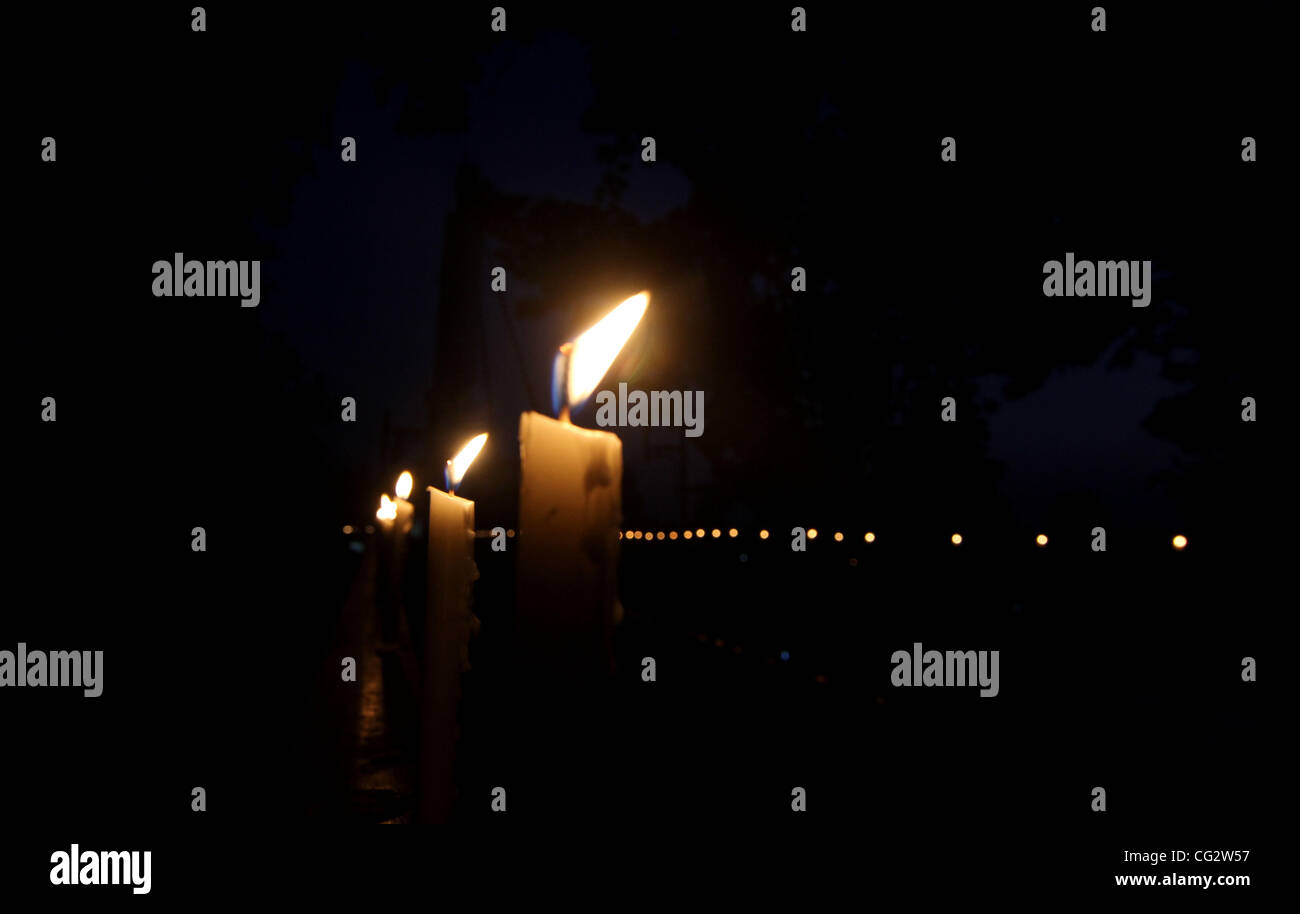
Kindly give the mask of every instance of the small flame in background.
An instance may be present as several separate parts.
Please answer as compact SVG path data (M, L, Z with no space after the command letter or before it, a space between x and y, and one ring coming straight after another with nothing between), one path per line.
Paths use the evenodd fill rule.
M381 495L381 503L379 508L376 513L376 518L380 520L395 520L397 515L397 507L396 502L392 501L386 493Z
M578 406L592 394L644 316L650 297L648 292L643 291L625 300L598 322L567 345L566 386L564 392L567 398L561 405Z
M470 466L484 447L488 437L488 433L481 433L470 440L455 457L447 461L445 473L445 479L447 488L450 492L459 486Z
M413 479L412 474L408 471L403 471L400 475L395 486L395 493L399 499L406 499L410 496L413 486Z

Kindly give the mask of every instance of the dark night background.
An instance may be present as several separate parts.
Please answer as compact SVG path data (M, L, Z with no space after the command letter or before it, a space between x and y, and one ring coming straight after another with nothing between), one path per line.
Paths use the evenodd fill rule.
M48 853L66 845L153 847L156 892L203 867L163 856L198 831L245 836L398 820L409 810L399 773L411 760L396 720L392 789L361 791L338 772L349 685L337 682L345 603L364 560L340 529L372 522L377 496L409 467L419 495L461 441L485 429L492 439L464 485L482 528L516 525L518 413L549 406L550 353L613 304L644 287L653 293L647 317L602 386L705 391L704 434L623 428L625 529L740 528L738 540L624 544L617 673L600 727L555 753L575 759L562 790L534 783L511 742L508 670L512 554L480 550L475 671L466 677L458 820L487 825L489 787L510 784L510 820L601 822L611 832L694 822L788 824L790 787L809 788L809 820L852 826L858 840L890 845L895 829L934 828L931 838L1043 858L1043 871L1108 883L1124 847L1242 847L1266 859L1286 717L1270 707L1284 676L1279 627L1289 600L1284 370L1293 361L1285 275L1294 210L1281 135L1283 29L1263 7L1140 13L1109 3L1107 34L1091 33L1088 3L1043 10L808 4L809 33L790 32L790 4L574 7L508 4L508 33L490 32L490 5L261 9L207 5L208 32L191 33L189 5L15 14L7 29L31 67L10 82L10 299L5 334L8 563L0 648L105 650L105 695L92 701L61 689L3 694L6 821L37 825L8 881L48 885ZM1002 694L889 687L890 654L918 640L935 649L1000 649ZM194 259L261 259L262 300L153 298L150 265L179 251ZM1152 302L1041 296L1042 264L1069 251L1081 259L1153 260ZM822 532L802 556L787 548L794 524ZM209 810L197 824L188 802L192 785L207 787ZM958 163L939 161L940 138L957 137ZM644 655L658 658L658 683L638 681ZM1108 813L1088 811L1094 785L1108 788ZM1259 424L1240 421L1242 396L1259 401ZM41 397L57 397L58 423L40 422ZM958 423L939 422L942 397L958 399ZM1260 682L1240 682L1245 655L1259 660ZM808 269L808 292L790 292L791 267ZM357 138L358 162L340 162L341 137ZM358 423L339 421L343 396L357 398ZM208 552L189 551L193 525L207 528ZM495 265L508 269L508 292L488 291ZM1240 161L1244 135L1258 139L1259 162ZM45 135L57 138L58 162L39 162ZM1096 525L1107 527L1108 553L1088 548ZM645 135L657 139L658 162L640 162ZM992 872L1033 874L1003 858Z

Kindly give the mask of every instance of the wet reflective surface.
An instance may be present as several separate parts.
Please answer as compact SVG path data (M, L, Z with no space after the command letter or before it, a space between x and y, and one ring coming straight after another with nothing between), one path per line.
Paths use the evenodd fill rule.
M413 678L414 663L407 636L385 644L380 633L380 615L376 610L377 550L366 552L339 618L334 650L325 662L317 689L321 697L324 764L330 784L321 800L321 816L363 823L406 823L412 821L414 805L415 728ZM351 656L356 660L357 682L341 681L342 658Z

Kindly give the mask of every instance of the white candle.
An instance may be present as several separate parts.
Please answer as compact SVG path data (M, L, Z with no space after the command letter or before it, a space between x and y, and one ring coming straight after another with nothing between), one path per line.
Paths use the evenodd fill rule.
M402 645L409 645L410 638L404 617L403 582L406 559L407 539L412 527L414 511L412 504L407 499L414 485L410 471L402 471L395 485L396 500L383 496L379 517L385 539L381 553L384 577L378 594L380 606L380 649L387 652L396 651ZM410 655L405 653L408 664Z
M520 496L520 554L517 568L518 598L517 626L526 650L546 664L552 664L566 673L608 672L612 662L612 638L617 591L617 534L621 521L622 441L613 434L585 429L532 412L522 414L519 433L522 464Z
M375 544L377 559L375 567L374 596L380 624L380 650L391 649L392 645L387 643L391 635L391 607L394 597L392 590L395 541L396 505L385 492L381 497L380 506L376 513L376 518L379 522L379 529Z
M400 544L410 532L413 520L414 510L413 506L408 499L413 488L413 477L409 471L402 471L395 485L396 503L395 530Z
M376 513L376 517L380 522L381 529L386 536L392 530L397 514L396 504L385 493L381 495L380 506Z
M428 535L428 594L424 640L422 651L419 821L439 824L450 820L455 798L454 761L459 730L457 720L461 673L469 669L469 639L479 623L472 611L472 586L478 575L473 552L475 533L474 502L429 486L430 505ZM484 434L476 437L448 464L447 485L453 491L488 437Z
M612 633L616 621L618 536L621 520L622 451L620 438L611 433L580 428L569 423L569 408L590 396L643 316L650 296L644 292L627 300L585 333L560 348L555 371L555 402L561 418L555 420L532 411L521 416L519 432L521 463L517 628L524 654L559 678L607 674L612 668Z

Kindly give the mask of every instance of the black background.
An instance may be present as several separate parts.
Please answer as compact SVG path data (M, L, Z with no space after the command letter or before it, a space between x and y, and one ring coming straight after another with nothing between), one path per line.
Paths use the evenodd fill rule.
M1108 4L1108 33L1090 31L1090 3L1042 9L810 7L808 34L790 33L788 5L509 8L508 34L489 31L489 8L208 9L208 33L190 32L188 5L130 10L23 12L11 18L11 222L6 333L7 593L0 648L105 650L105 695L4 690L6 889L48 886L48 853L68 846L154 849L155 893L191 891L215 878L196 849L238 845L261 874L283 855L349 854L370 841L328 793L329 695L318 687L357 560L340 537L404 465L436 466L468 427L489 424L500 446L472 483L481 527L513 523L513 426L535 390L502 402L475 379L453 389L448 344L477 264L382 261L428 295L376 304L336 298L319 274L371 271L376 259L292 261L267 237L315 239L376 223L396 237L454 217L485 227L513 275L509 305L544 350L582 328L613 289L657 291L638 348L609 375L646 388L704 389L709 401L701 452L712 481L685 498L627 435L626 527L742 526L743 540L625 545L618 673L596 727L569 743L564 784L539 784L513 746L505 672L512 556L479 551L483 631L464 709L461 825L500 827L481 798L494 783L512 784L509 818L590 836L691 835L691 824L833 825L838 847L884 847L865 867L878 880L981 861L994 898L1005 880L1049 878L1060 892L1113 883L1123 848L1253 848L1251 871L1266 865L1286 719L1270 705L1283 677L1285 458L1288 263L1281 22L1263 8L1134 10ZM591 69L585 145L535 115L510 143L613 149L582 180L607 195L588 204L550 203L527 187L482 192L457 212L387 213L352 186L394 148L523 114L508 101L484 113L467 90L498 43L536 48L562 75L579 47ZM929 648L1001 650L1001 695L889 687L890 654L919 640ZM173 255L263 260L262 304L152 297L150 264ZM1085 259L1150 259L1158 277L1149 309L1118 299L1043 298L1041 264L1069 251ZM1161 397L1137 385L1121 395L1150 405L1130 430L1102 406L1049 387L1051 372L1099 363L1116 372L1143 358L1181 392ZM1107 437L1106 466L1050 498L1018 486L991 453L1029 453L1048 477L1075 458L1049 443L1083 426ZM359 335L347 366L329 360L351 320L398 321L419 310L426 326L427 390L391 378L383 334ZM359 162L337 161L348 114L372 101L342 93L354 64L404 99L391 137L358 136ZM686 176L687 205L648 221L616 198L632 170L663 166ZM361 388L367 418L418 402L407 447L338 421L338 398ZM1034 392L1048 391L1033 428L998 442L992 414ZM314 225L294 205L307 179L341 199L337 225ZM804 555L786 548L794 524L824 532ZM642 655L658 658L659 682L647 688L636 675ZM477 187L473 152L458 165L457 187ZM809 268L809 292L788 292L791 265ZM959 423L938 422L940 397L958 397ZM361 863L330 878L365 885L373 871ZM656 136L660 162L639 162L640 136ZM794 784L809 789L807 814L788 811ZM209 812L190 812L189 789L207 786ZM939 161L940 138L958 137L958 163ZM1240 422L1242 396L1258 399L1260 423ZM39 401L58 397L58 423L41 423ZM1258 659L1260 682L1240 681L1241 657ZM1107 787L1109 811L1089 812L1094 785ZM44 135L58 138L58 162L39 161ZM190 552L193 525L207 527L208 552ZM1109 552L1090 551L1094 525L1107 526ZM1244 135L1259 141L1259 162L1240 161ZM1134 483L1152 494L1137 510L1124 497ZM1152 439L1174 445L1147 470ZM391 850L445 840L398 836Z

